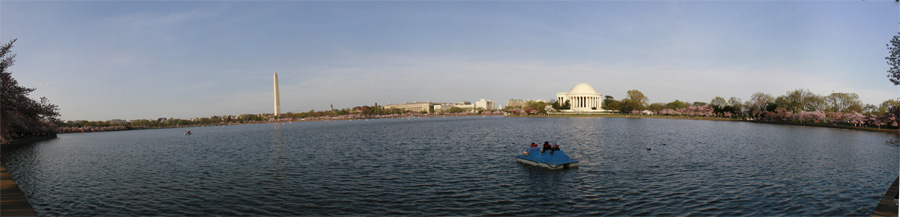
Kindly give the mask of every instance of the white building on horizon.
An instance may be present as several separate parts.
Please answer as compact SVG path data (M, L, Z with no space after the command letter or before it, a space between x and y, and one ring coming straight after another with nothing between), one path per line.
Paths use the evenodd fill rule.
M578 83L569 92L557 92L557 102L563 104L568 100L570 105L570 110L562 110L562 112L600 112L604 111L602 108L602 95L599 93L589 85L585 83Z
M383 109L391 109L395 108L397 109L401 109L412 112L423 112L430 113L434 110L436 105L441 105L445 103L440 103L428 101L424 102L405 102L401 104L393 104L383 105Z
M481 108L487 110L493 110L494 108L494 101L492 100L480 99L480 100L475 102L475 108Z

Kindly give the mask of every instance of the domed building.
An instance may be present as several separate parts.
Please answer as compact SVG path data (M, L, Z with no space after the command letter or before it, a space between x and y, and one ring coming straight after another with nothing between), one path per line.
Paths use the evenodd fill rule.
M561 92L557 93L557 101L564 104L568 99L570 106L570 112L599 112L604 111L602 108L602 95L598 93L589 85L585 83L578 83L568 92Z

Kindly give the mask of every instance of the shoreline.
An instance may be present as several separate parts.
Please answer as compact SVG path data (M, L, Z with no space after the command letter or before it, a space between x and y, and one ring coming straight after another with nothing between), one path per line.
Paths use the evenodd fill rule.
M18 147L25 145L57 138L57 134L52 134L50 135L34 137L23 139L10 140L6 143L0 144L0 150L5 150Z
M262 121L255 122L233 123L205 125L168 126L164 127L135 127L130 129L116 130L84 131L86 132L59 132L56 134L75 134L84 133L107 132L123 131L142 130L159 129L182 128L203 127L224 126L258 124L280 123L303 122L332 121L354 120L377 119L399 119L416 117L414 118L429 117L465 117L488 116L504 116L501 114L482 115L478 114L479 115L422 115L410 116L388 117L355 118L320 119L316 118L303 118L302 120Z
M372 119L387 119L417 117L462 117L485 116L519 117L532 118L630 118L674 119L687 120L718 121L724 121L784 125L816 127L867 131L872 132L879 132L891 134L900 135L900 131L893 129L882 129L866 127L859 127L829 124L819 123L803 123L774 121L754 120L745 120L729 118L709 117L690 117L672 116L650 115L629 115L613 113L604 113L602 114L559 114L537 115L503 115L499 114L481 115L428 115L395 117L352 118L322 119L315 118L311 119L272 121L265 121L238 123L232 123L205 125L172 126L164 127L137 127L129 129L119 130L115 130L75 132L61 132L56 134L70 134L100 132L124 131L137 130L157 129L182 128L220 126L277 123L300 122L329 121L355 120Z
M728 118L708 117L710 118L702 117L689 117L671 116L649 115L635 115L613 114L548 114L550 115L538 116L507 116L510 117L525 117L548 118L559 118L563 117L582 118L642 118L665 119L697 120L716 121L730 121L735 122L758 123L765 124L788 125L799 126L820 127L840 129L859 130L863 131L878 132L900 135L900 131L893 129L883 129L864 127L858 127L827 124L805 123L771 121L755 120L745 120Z

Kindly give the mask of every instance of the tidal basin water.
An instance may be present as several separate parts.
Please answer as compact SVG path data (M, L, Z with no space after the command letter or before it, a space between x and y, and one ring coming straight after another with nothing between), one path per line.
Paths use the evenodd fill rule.
M58 216L135 215L537 215L822 215L869 215L898 173L898 147L885 143L895 135L839 129L732 122L657 119L458 117L309 122L190 128L194 135L182 135L185 128L75 134L63 134L57 139L3 152L1 158L40 215ZM524 150L530 141L558 143L573 158L581 161L579 169L555 171L518 164L512 156Z

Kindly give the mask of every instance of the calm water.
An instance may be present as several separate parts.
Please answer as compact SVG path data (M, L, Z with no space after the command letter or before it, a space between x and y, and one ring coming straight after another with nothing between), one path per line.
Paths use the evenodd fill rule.
M184 129L168 129L59 135L57 139L3 152L1 158L40 215L321 215L686 215L869 215L891 182L898 176L898 148L884 143L894 135L848 130L732 122L650 119L592 118L532 118L462 117L340 121L192 128L193 136L183 136ZM581 161L581 168L556 172L515 163L514 156L530 142L556 141L573 158Z

